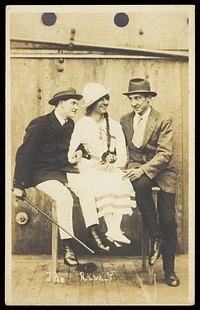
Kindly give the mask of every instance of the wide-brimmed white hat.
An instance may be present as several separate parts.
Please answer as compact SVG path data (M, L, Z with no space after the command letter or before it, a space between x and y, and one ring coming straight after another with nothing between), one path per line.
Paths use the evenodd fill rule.
M96 83L88 83L84 88L82 93L85 104L82 106L85 108L91 105L98 100L103 97L110 93L110 89L106 89L102 84Z

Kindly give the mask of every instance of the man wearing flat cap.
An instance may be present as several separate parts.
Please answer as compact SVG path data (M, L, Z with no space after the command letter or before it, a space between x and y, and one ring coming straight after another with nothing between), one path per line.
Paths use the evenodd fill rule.
M19 199L23 199L26 194L24 190L30 187L35 187L49 196L56 201L56 205L58 224L70 233L68 234L60 228L59 230L63 245L64 263L70 266L77 266L79 263L73 248L72 237L74 235L73 228L72 214L73 210L73 199L69 190L66 185L70 187L79 198L85 222L91 242L95 250L99 250L105 252L109 252L109 247L102 242L98 229L98 220L95 199L91 190L91 185L83 180L79 174L72 172L76 172L68 161L67 155L70 141L74 126L73 118L78 110L78 104L83 95L78 95L74 88L70 87L61 87L55 91L53 97L49 100L49 104L54 106L54 110L48 114L33 119L27 127L24 139L16 154L16 163L13 183L15 196ZM82 149L78 148L75 154L78 158L82 156Z
M177 226L175 216L175 172L173 160L172 144L173 140L172 121L170 117L164 116L150 105L151 98L156 96L157 92L151 91L149 81L141 78L130 79L128 91L123 93L129 100L133 111L121 117L121 125L126 138L129 161L127 165L127 170L125 170L125 177L129 177L136 193L136 201L151 239L151 251L149 255L149 266L154 265L162 255L164 275L166 283L170 286L179 286L180 282L175 273L174 268L177 239ZM161 189L158 193L158 203L156 212L151 190L152 186L157 186ZM159 222L157 221L157 211L159 217Z

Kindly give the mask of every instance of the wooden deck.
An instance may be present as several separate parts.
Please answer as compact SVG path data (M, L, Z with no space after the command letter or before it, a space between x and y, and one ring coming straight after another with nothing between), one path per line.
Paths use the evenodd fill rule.
M180 287L176 288L171 288L165 284L163 280L162 261L160 260L155 267L154 282L153 286L148 284L148 273L141 273L141 258L135 257L123 257L89 256L79 257L80 263L89 262L94 262L97 266L97 270L92 274L81 274L76 272L74 267L68 267L64 265L61 257L59 257L59 272L55 275L51 274L51 256L28 256L14 255L12 258L12 265L11 282L7 289L6 305L11 305L160 305L187 305L191 304L188 287L188 255L183 255L177 256L176 263L176 271L181 281Z

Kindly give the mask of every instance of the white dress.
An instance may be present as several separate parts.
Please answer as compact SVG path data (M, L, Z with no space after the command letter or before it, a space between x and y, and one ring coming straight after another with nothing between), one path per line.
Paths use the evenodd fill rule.
M85 182L89 177L89 179L93 185L93 189L95 196L98 216L99 218L103 216L107 213L132 214L132 208L136 208L135 193L129 179L123 179L123 173L120 167L124 167L127 161L127 155L124 135L120 123L110 118L109 119L111 139L111 145L110 150L113 151L116 147L116 152L117 160L113 165L115 168L113 172L108 172L100 171L92 167L93 163L99 161L103 153L107 151L106 124L105 118L100 129L98 125L92 117L88 116L84 116L76 122L74 130L71 138L68 156L69 162L72 157L79 144L82 143L85 149L92 158L90 160L83 158L78 166L80 173L84 174Z

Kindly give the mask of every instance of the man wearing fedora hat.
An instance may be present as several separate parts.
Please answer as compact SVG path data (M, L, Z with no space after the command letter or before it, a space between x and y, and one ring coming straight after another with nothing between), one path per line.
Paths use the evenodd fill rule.
M49 104L54 106L54 110L47 114L33 119L27 127L24 139L16 154L16 163L13 183L15 196L19 199L23 200L26 188L34 187L48 195L56 202L58 224L73 236L74 235L73 228L72 214L73 210L73 199L67 186L70 187L79 198L85 222L94 250L109 251L109 247L103 243L99 234L98 227L99 222L97 216L95 199L91 189L91 184L83 180L81 175L73 172L77 172L68 161L67 156L69 144L74 127L74 122L72 119L75 115L78 109L78 104L83 95L78 95L74 88L70 87L61 87L54 92L53 97L49 100ZM79 263L73 248L72 237L61 229L59 230L63 245L64 262L66 265L75 266ZM79 158L82 156L82 147L76 149L75 155Z
M136 194L136 200L151 239L151 251L149 257L149 265L154 265L162 255L164 275L166 283L170 286L179 286L180 282L175 273L174 268L177 239L177 225L175 217L175 170L173 162L172 141L173 143L172 121L170 117L164 116L150 105L151 97L155 97L158 93L151 91L149 81L141 78L130 79L128 91L123 93L130 101L133 112L126 114L121 117L121 124L126 138L129 160L124 177L130 179ZM152 186L157 186L161 188L158 194L158 203L156 212L151 190ZM159 223L157 217L157 212L159 217Z

